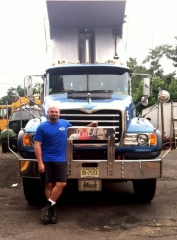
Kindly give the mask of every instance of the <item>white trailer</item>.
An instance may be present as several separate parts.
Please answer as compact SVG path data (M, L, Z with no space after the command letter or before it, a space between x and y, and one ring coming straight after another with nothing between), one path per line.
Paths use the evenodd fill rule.
M170 141L175 141L177 129L177 102L171 102L173 101L166 103L165 103L162 105L159 103L156 107L152 109L152 106L147 108L143 110L142 115L144 115L146 114L145 118L150 117L151 119L151 121L154 127L160 130L162 134L163 140Z

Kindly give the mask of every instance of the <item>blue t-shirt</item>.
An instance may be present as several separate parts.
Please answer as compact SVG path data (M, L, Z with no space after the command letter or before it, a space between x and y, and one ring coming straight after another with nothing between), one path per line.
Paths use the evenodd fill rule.
M66 162L66 154L67 134L67 128L72 126L69 122L63 119L59 119L57 123L52 123L48 121L42 123L38 126L34 139L35 141L42 142L41 146L42 152L42 156L43 162Z

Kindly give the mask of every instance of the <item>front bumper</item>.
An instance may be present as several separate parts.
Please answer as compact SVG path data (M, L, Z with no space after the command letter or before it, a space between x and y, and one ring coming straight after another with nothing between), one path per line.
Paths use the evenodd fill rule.
M124 159L124 154L120 154L118 158L115 157L115 133L113 128L109 128L105 129L101 128L85 128L83 132L83 126L81 129L77 128L70 128L68 132L67 145L67 173L68 179L86 179L115 180L122 180L145 179L149 179L162 177L162 167L163 159L170 150L165 153L161 158L153 158L154 156L152 154L152 158L146 159L145 152L144 153L144 158L133 159L135 157L130 158L131 156L131 152L129 159ZM35 178L39 178L38 168L36 159L30 158L30 154L27 158L19 157L20 167L20 175L23 177ZM91 149L88 151L93 151L93 147L97 151L104 147L108 148L107 149L106 156L104 159L94 158L88 159L86 155L84 156L80 155L81 157L80 159L76 158L74 154L75 149ZM82 173L83 171L92 173L90 175L86 174L85 177ZM94 174L95 171L98 174Z
M81 176L81 170L89 168L90 169L99 169L99 176L93 179L100 179L105 180L103 179L116 180L125 180L142 179L146 179L157 178L162 177L162 172L163 158L167 155L170 150L170 148L162 157L157 159L139 160L114 160L113 164L108 161L100 161L96 160L88 161L81 160L73 161L71 165L70 162L67 162L67 171L68 179L78 179L85 178ZM35 178L39 178L38 167L36 159L27 159L19 158L19 163L20 173L21 177ZM97 164L93 167L85 167L85 164Z

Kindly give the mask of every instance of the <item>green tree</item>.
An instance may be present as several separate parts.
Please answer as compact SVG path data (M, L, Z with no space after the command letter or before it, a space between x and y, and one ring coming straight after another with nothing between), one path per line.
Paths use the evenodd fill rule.
M33 90L33 94L40 94L40 89L41 83L37 82L38 83L35 83Z
M149 69L143 66L138 66L136 59L130 58L127 64L129 67L132 73L139 73L150 74L152 77L152 93L150 97L149 98L149 102L148 106L152 106L153 105L157 102L157 98L159 91L159 89L167 90L170 94L171 96L171 100L175 101L177 98L176 94L177 90L177 80L175 77L175 72L171 73L167 75L164 75L164 72L159 62L162 56L165 51L164 48L168 46L166 45L162 46L164 47L158 47L154 50L151 51L151 55L149 54L145 61L142 63L147 63L147 61L151 61L151 63ZM142 82L143 77L141 76L135 76L137 77L132 77L132 95L135 105L137 105L141 100L142 95L143 91L143 80ZM139 104L137 107L137 115L140 115L142 111L145 107L143 105Z
M0 105L5 105L7 101L9 105L10 104L12 103L8 100L8 96L5 96L1 98L0 101Z
M8 104L11 104L11 102L8 97L8 93L13 90L18 92L19 96L22 97L24 96L24 88L20 87L22 86L17 86L17 88L14 88L12 87L7 90L7 95L1 98L0 99L0 105L5 105L7 100ZM40 92L40 83L35 83L33 90L33 94L39 94Z
M172 46L168 45L166 48L166 53L165 54L167 58L173 61L174 68L175 67L177 67L177 43L174 48ZM174 38L177 40L177 37Z
M9 105L10 103L11 105L11 102L9 98L8 97L8 93L13 90L18 92L19 96L24 96L24 90L21 86L17 86L17 88L14 88L12 87L7 90L7 92L6 96L5 96L1 98L0 99L0 103L1 105L5 105L7 101Z
M144 59L143 64L147 63L148 61L150 64L150 71L152 76L156 75L162 77L164 72L160 63L160 61L164 55L168 46L169 45L163 45L155 47L155 49L150 49L148 56Z

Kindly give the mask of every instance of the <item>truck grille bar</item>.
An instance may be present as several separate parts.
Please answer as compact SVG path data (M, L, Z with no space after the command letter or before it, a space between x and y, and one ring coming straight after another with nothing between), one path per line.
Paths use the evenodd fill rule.
M71 123L74 127L81 126L85 126L94 121L96 121L98 122L98 126L103 127L114 127L115 129L115 143L118 143L120 140L122 132L122 113L118 110L108 110L110 109L103 110L99 110L89 113L83 110L75 110L71 109L73 110L60 110L60 118L65 119Z

